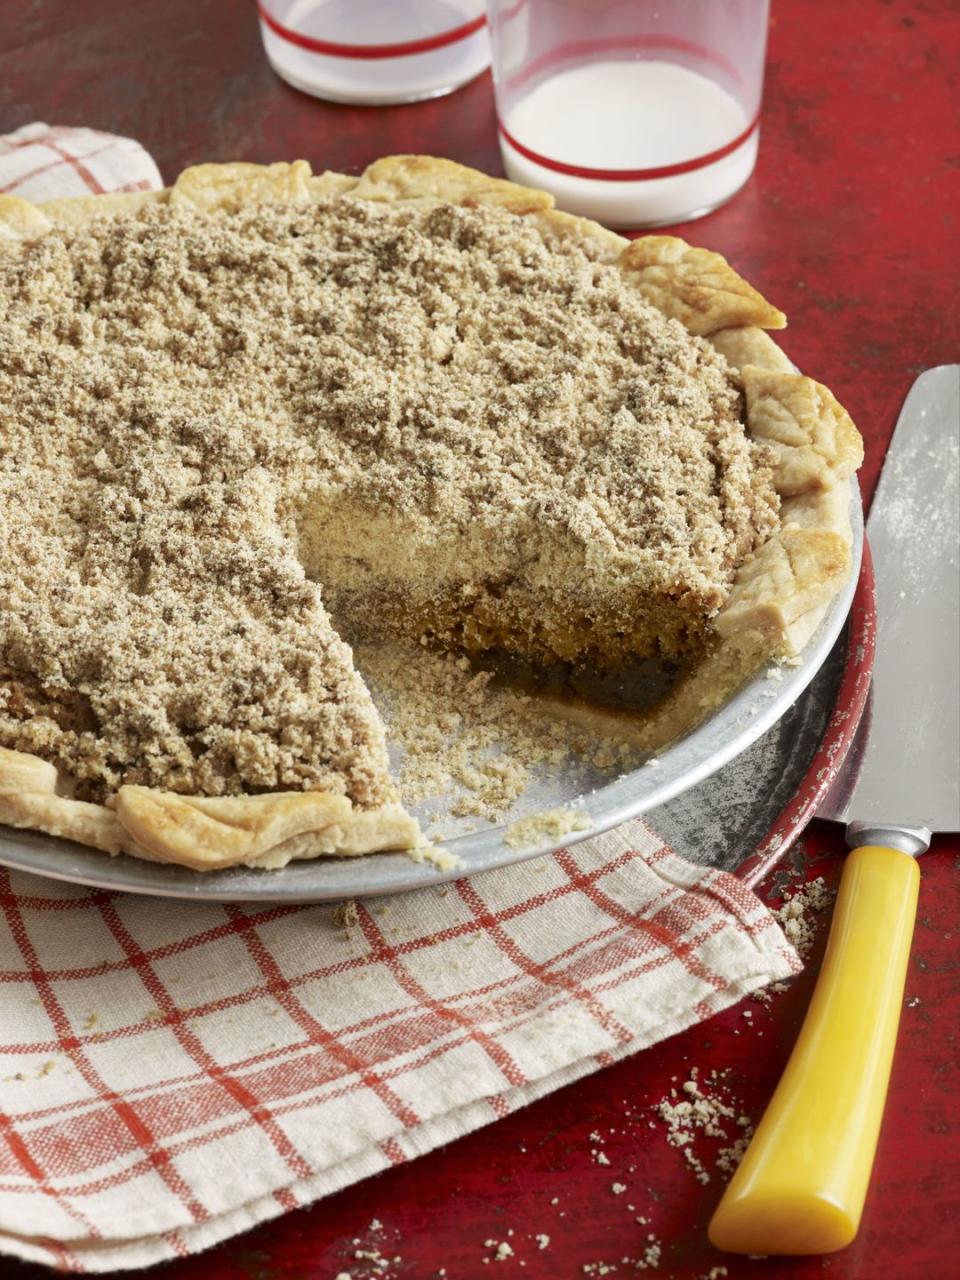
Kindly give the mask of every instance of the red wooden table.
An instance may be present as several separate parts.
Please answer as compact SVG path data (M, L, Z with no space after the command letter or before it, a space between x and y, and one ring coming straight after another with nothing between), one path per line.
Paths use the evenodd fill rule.
M901 1036L871 1195L858 1241L843 1254L801 1261L725 1258L706 1245L704 1228L721 1189L717 1173L703 1186L650 1122L651 1106L694 1066L728 1071L727 1084L750 1116L758 1117L783 1065L805 1008L816 963L769 1007L736 1008L652 1050L597 1074L422 1160L400 1167L192 1260L166 1265L168 1280L331 1280L335 1275L467 1278L489 1275L490 1240L508 1240L515 1255L492 1268L538 1280L600 1274L599 1261L630 1275L652 1232L662 1246L658 1275L693 1280L725 1265L729 1277L897 1280L954 1275L960 1224L957 938L960 838L940 838L927 858ZM903 396L920 369L960 357L957 281L960 264L957 71L960 66L960 13L952 0L779 0L774 7L759 165L753 181L728 205L690 229L691 239L721 251L791 316L784 346L799 365L832 386L867 438L864 491L871 494ZM499 173L490 84L486 77L448 99L396 109L350 109L319 103L282 85L262 58L253 0L5 0L0 9L0 132L37 119L103 128L142 139L169 178L194 160L308 158L315 168L354 170L392 151L430 151ZM842 839L816 822L801 841L802 875L838 876ZM42 1271L3 1260L2 1280L28 1280ZM353 1256L359 1250L395 1259L385 1269Z

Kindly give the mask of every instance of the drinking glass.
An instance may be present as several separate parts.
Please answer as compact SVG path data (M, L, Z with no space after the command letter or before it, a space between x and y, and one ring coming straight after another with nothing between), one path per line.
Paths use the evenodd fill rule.
M473 79L489 66L490 54L483 0L259 0L260 27L267 56L275 71L291 85L314 96L338 102L372 105L409 102L444 95Z
M769 0L488 0L500 144L505 170L514 181L552 191L560 207L616 227L656 226L702 216L730 198L751 177L757 154Z

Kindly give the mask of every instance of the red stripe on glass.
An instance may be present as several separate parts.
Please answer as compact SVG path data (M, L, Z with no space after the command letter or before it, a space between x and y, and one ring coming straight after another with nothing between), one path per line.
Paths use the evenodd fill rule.
M505 22L513 20L526 6L528 0L516 0L516 2L509 7L500 11L497 16L500 21Z
M524 146L507 129L498 118L498 129L509 145L521 155L547 169L574 177L605 181L621 182L650 180L676 176L703 168L731 154L746 142L759 126L759 111L745 130L724 146L708 153L685 161L669 165L636 169L607 169L568 164L540 154Z
M432 51L463 40L481 30L486 25L486 17L482 16L456 27L429 37L411 41L388 44L348 44L326 41L305 35L283 25L270 13L263 2L258 7L261 20L274 34L290 43L314 53L335 57L358 59L380 59L407 56Z

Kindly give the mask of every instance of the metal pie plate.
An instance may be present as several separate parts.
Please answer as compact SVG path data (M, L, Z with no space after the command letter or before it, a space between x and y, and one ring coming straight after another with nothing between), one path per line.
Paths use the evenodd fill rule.
M442 871L398 853L293 862L278 872L240 868L206 874L120 855L116 857L38 832L0 828L0 865L95 888L201 901L303 902L392 894L467 876L541 856L656 810L651 822L685 857L733 869L763 835L801 778L821 736L843 664L843 646L837 644L855 592L863 544L863 520L858 487L852 484L853 568L847 584L833 602L796 666L782 665L772 680L764 667L709 718L650 763L606 782L582 762L539 773L504 822L446 838L442 847L460 859L456 870ZM517 818L560 806L583 810L590 818L587 828L518 848L504 842L506 826ZM409 807L420 818L437 804Z

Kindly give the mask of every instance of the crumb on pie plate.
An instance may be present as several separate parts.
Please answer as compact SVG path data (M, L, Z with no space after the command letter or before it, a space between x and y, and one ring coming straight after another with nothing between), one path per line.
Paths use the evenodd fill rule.
M0 516L0 821L195 870L282 866L291 859L419 847L423 839L388 773L384 726L330 614L354 636L403 635L462 652L500 651L528 662L610 670L650 658L682 671L670 692L637 722L637 740L653 751L701 720L766 659L797 653L850 573L849 478L863 457L859 433L827 387L799 374L767 333L786 319L717 254L664 235L627 241L592 222L554 210L550 196L429 156L377 160L361 177L311 173L306 163L201 165L185 171L170 190L31 203L0 195Z

